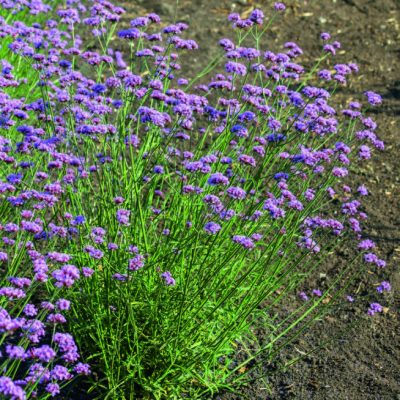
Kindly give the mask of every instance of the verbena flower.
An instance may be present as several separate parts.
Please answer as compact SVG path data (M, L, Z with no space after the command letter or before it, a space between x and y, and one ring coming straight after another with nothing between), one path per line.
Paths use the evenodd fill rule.
M379 105L382 103L382 97L378 94L374 92L370 91L368 91L363 94L365 94L367 98L369 103L374 106Z
M377 288L378 293L389 292L391 291L391 287L390 283L386 281L382 281L378 287Z
M284 11L286 8L285 4L281 2L276 2L274 5L275 10L280 11Z
M209 222L205 224L204 228L205 232L209 234L213 234L213 235L217 233L221 230L221 226L218 224L213 222Z
M161 277L164 281L167 286L174 286L176 283L175 279L174 279L169 271L166 271L161 274Z
M368 315L372 316L377 313L379 313L383 311L383 307L378 303L371 303L368 310Z

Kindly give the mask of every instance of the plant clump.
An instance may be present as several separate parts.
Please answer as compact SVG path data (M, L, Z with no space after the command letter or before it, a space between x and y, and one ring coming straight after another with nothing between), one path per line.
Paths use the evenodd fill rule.
M0 266L1 270L0 305L1 396L8 399L50 398L82 381L87 392L99 398L198 398L222 390L233 390L246 381L260 354L267 354L272 359L316 319L344 300L353 301L347 290L368 265L384 269L385 263L375 252L375 244L362 234L362 221L366 219L361 198L369 193L364 185L351 186L352 166L369 159L373 150L385 148L376 133L377 126L361 102L351 101L343 110L333 106L335 92L358 72L357 64L335 64L333 60L340 43L322 33L322 54L310 71L300 64L302 49L294 42L286 42L279 53L260 46L270 23L286 9L284 3L276 3L267 22L263 12L255 8L246 20L234 13L229 16L237 39L221 38L219 56L193 78L182 76L178 57L181 51L195 51L199 44L186 37L187 24L179 22L167 26L153 13L133 19L127 29L116 28L125 10L105 0L72 1L52 6L40 1L0 1L1 70L0 79ZM308 294L303 287L323 263L345 240L357 250L332 277L325 289L315 288ZM268 334L256 344L250 327L262 323ZM375 107L383 101L379 95L368 90L365 103ZM247 348L252 348L241 362L233 362L238 347ZM376 287L376 296L382 296L392 288L384 280ZM376 300L365 308L371 316L384 308Z

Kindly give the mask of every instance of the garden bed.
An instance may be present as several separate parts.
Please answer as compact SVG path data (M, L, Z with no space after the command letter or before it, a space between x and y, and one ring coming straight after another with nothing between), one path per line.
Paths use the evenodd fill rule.
M4 40L1 49L0 224L0 318L1 397L22 400L29 398L162 400L183 398L215 400L252 399L399 399L399 275L397 266L400 255L398 121L400 88L397 73L400 7L393 1L370 2L355 0L258 4L254 0L220 1L139 1L115 5L105 0L49 6L36 0L23 6L11 0L1 7L0 33Z

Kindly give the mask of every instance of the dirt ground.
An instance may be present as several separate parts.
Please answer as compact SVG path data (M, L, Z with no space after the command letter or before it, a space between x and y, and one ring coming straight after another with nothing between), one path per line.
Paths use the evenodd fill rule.
M384 97L384 105L373 110L373 117L378 123L378 132L386 146L385 152L376 154L372 161L359 171L359 180L366 183L371 193L365 202L365 210L370 217L364 234L378 243L381 257L388 262L386 269L371 277L372 273L364 278L365 282L375 282L386 279L392 283L393 292L387 299L389 311L374 318L362 317L355 327L342 333L351 318L361 315L366 311L355 304L350 317L332 316L315 326L312 331L280 355L278 365L290 359L294 352L301 354L306 353L331 337L337 338L322 350L306 357L286 371L272 373L273 367L266 364L261 373L268 379L272 392L267 391L264 380L255 381L239 395L223 393L215 398L219 400L238 399L304 399L329 400L387 399L400 400L400 336L399 305L400 275L399 271L400 251L400 135L399 123L400 103L400 0L286 0L287 9L285 14L266 35L265 43L272 50L287 41L296 41L304 51L303 63L312 60L320 53L319 33L326 31L343 44L336 62L357 62L361 72L343 92L348 97L357 96L365 90L374 90ZM196 39L201 49L183 62L184 68L188 76L192 76L203 68L217 51L217 41L223 37L234 37L226 18L229 12L245 13L254 7L262 8L266 14L272 7L273 2L269 0L252 1L248 0L230 1L226 0L132 0L120 3L128 10L127 20L149 12L159 13L166 22L173 22L176 18L191 25L187 36ZM340 260L333 260L328 269L340 264Z

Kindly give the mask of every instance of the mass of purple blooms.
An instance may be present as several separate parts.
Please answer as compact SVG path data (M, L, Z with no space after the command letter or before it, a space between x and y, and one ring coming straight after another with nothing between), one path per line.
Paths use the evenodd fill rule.
M186 23L162 24L159 16L152 13L132 20L129 27L117 27L125 9L104 0L67 0L57 5L40 0L1 0L0 35L2 39L0 83L0 359L1 365L0 398L17 400L54 397L76 379L94 383L99 390L131 393L130 379L149 389L149 370L165 367L154 379L158 391L165 379L193 382L178 368L173 376L172 365L189 365L197 376L203 349L207 362L213 362L209 348L221 350L234 338L218 336L228 327L246 325L245 305L255 309L264 298L274 298L275 291L311 271L322 253L345 237L354 247L359 267L380 270L387 264L379 256L374 242L364 236L361 224L366 218L361 199L369 193L366 186L351 187L352 164L367 162L375 150L384 150L374 120L367 116L368 107L380 105L382 96L367 90L364 98L338 109L332 100L333 93L359 71L355 63L334 63L339 43L323 32L319 66L312 80L301 63L302 50L297 43L286 42L280 50L253 48L247 42L267 20L262 10L254 9L246 20L233 13L228 18L241 40L220 39L221 63L217 72L191 77L181 75L180 52L197 50L199 44L186 37ZM335 292L333 287L305 289L298 283L299 298L313 307ZM382 280L374 290L375 301L365 307L367 315L379 314L384 308L375 300L391 291L390 283ZM286 5L277 2L268 13L281 15ZM109 383L85 380L92 370ZM355 300L347 293L340 293L340 299ZM94 40L97 47L87 45Z

